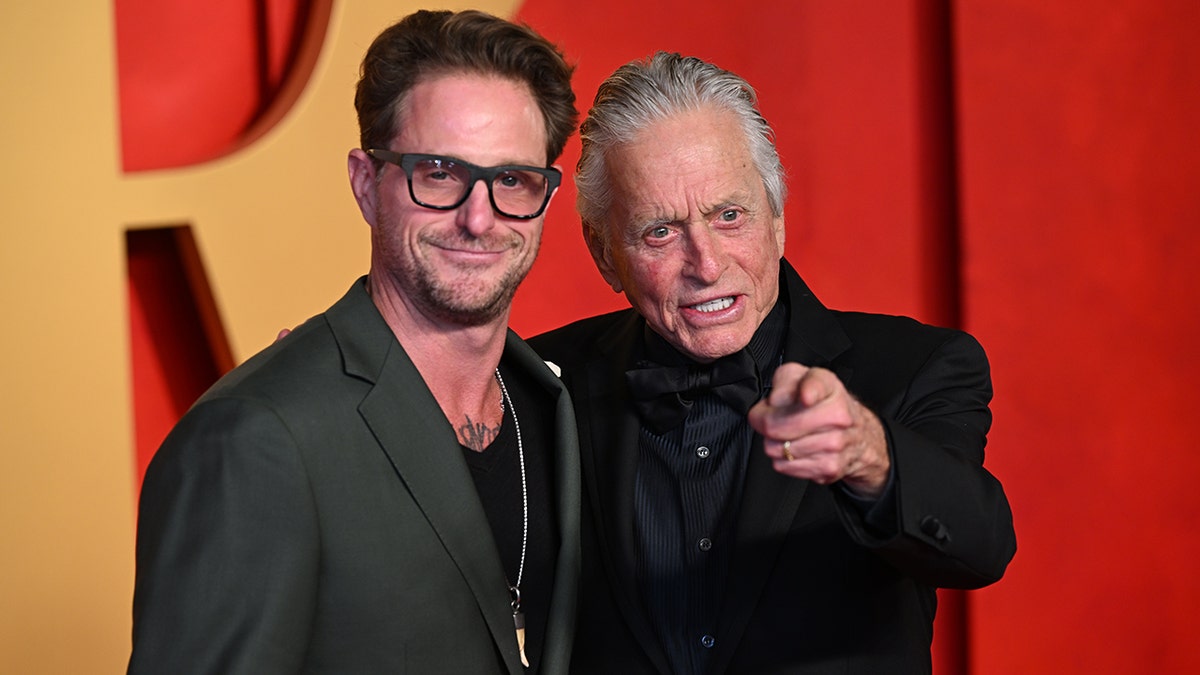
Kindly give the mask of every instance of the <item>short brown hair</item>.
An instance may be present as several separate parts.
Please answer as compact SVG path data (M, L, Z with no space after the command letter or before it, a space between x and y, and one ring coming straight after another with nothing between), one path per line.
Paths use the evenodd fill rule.
M569 83L573 69L554 45L530 28L475 10L458 12L421 10L406 17L382 32L372 43L363 59L355 99L362 149L384 148L400 129L397 114L406 95L422 78L430 75L466 72L499 76L527 84L543 116L545 125L547 166L558 159L578 120L574 93Z

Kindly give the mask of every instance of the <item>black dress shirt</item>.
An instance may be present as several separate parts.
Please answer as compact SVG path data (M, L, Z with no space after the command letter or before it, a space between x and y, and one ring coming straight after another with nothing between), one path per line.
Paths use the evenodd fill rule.
M635 536L638 548L637 573L642 596L674 672L682 674L706 672L709 655L721 636L715 633L732 550L733 534L748 457L755 439L744 410L735 410L716 395L697 395L681 426L657 435L643 424L639 436L639 456L635 488ZM786 302L778 302L746 346L758 369L760 398L769 390L772 375L779 362L787 320ZM644 340L646 361L661 365L683 365L691 362L647 327Z

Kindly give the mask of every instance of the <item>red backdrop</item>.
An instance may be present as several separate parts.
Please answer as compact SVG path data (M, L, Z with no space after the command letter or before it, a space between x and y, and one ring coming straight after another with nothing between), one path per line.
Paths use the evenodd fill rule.
M788 255L821 298L833 306L904 314L973 331L990 351L997 393L988 464L1006 485L1016 516L1019 550L1007 577L997 585L968 595L968 612L940 612L936 661L938 673L1182 673L1200 670L1200 644L1190 638L1191 616L1200 599L1200 583L1191 572L1200 542L1192 527L1200 502L1189 483L1200 462L1189 446L1186 386L1200 377L1200 361L1190 354L1200 340L1200 284L1191 269L1199 262L1200 185L1200 49L1194 41L1200 6L1186 0L1032 1L846 0L842 2L765 0L734 10L719 0L581 3L527 0L518 15L560 43L578 65L576 89L585 110L600 79L621 63L659 48L696 54L738 72L756 84L789 173ZM226 152L261 118L284 74L276 55L289 55L310 3L299 0L214 0L198 18L181 3L117 3L123 144L127 170L187 164ZM567 180L547 221L542 254L514 307L513 326L525 335L625 303L605 287L586 256L571 207L575 192ZM134 366L161 379L136 391L139 451L148 455L179 412L179 404L162 405L163 380L181 367L134 325ZM207 35L182 50L170 29L186 20L189 33ZM573 139L562 162L570 168L579 154ZM170 53L172 69L147 67ZM154 133L166 120L171 133Z
M993 360L997 396L989 462L1005 481L1017 522L1019 553L1004 582L974 596L974 648L980 673L1200 673L1200 642L1191 634L1200 594L1195 562L1200 559L1200 498L1190 480L1200 471L1200 455L1194 451L1190 388L1200 379L1200 360L1192 353L1200 344L1200 234L1200 132L1200 47L1196 40L1200 5L1188 0L1065 2L1009 1L956 3L955 48L959 92L967 325L983 338Z

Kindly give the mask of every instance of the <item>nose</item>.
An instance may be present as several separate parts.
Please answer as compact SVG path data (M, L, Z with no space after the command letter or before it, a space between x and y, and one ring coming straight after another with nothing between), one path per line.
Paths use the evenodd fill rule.
M719 235L710 228L704 225L693 225L687 228L687 263L684 269L685 274L706 284L712 284L719 280L728 265L728 259L726 255Z
M483 180L479 180L473 185L467 199L456 209L457 224L473 236L478 237L484 234L494 226L496 221L496 215L490 202L487 185Z

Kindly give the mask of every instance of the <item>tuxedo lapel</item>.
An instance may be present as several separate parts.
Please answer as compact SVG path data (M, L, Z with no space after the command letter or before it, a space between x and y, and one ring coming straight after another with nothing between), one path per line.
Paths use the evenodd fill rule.
M778 557L787 533L798 511L809 481L788 478L774 471L771 461L763 454L761 437L755 434L748 462L742 502L737 519L734 549L721 606L718 640L712 672L723 672L739 643Z
M424 381L364 292L347 306L337 306L326 313L342 352L346 373L374 383L358 410L379 442L402 483L427 520L475 596L492 636L511 673L523 672L517 653L506 583L488 521L473 486L473 482L454 433Z
M850 370L838 362L838 358L852 346L850 339L830 311L819 301L787 261L783 260L781 264L781 284L789 310L788 330L785 345L784 362L797 362L810 367L831 368L845 382L851 374Z
M733 558L723 600L717 645L712 672L723 672L730 662L778 559L787 534L803 508L803 498L811 482L785 476L775 471L770 460L763 452L761 435L755 434L748 463L742 501L738 514ZM850 340L785 259L781 264L781 288L789 308L783 362L799 362L805 366L831 368L845 380L850 374L847 368L839 372L836 358L850 347Z
M633 364L643 322L631 311L627 319L610 328L598 343L605 345L598 357L587 363L583 371L584 381L571 388L576 401L584 477L601 549L605 571L616 602L632 633L639 641L644 651L662 672L668 672L669 668L657 635L645 611L637 582L637 551L634 528L634 490L639 450L638 439L640 424L629 403L629 394L623 371Z

